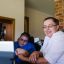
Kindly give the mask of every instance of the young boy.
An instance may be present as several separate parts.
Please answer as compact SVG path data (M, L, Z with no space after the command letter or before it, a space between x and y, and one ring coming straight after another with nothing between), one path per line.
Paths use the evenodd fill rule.
M28 58L30 54L34 51L35 51L35 48L33 44L29 41L30 37L30 35L28 33L24 32L23 32L18 39L19 40L15 42L14 45L15 52L16 58L15 57L16 64L21 64L21 63L25 64L29 64L28 61L29 63L29 59Z

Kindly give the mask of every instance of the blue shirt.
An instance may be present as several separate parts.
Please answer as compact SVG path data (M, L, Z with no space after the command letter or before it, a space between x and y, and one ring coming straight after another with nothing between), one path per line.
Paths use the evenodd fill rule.
M21 48L29 52L30 55L33 51L35 51L36 50L34 45L33 44L29 42L25 45L24 46L20 46L18 42L15 42L14 45L14 50L18 49L16 48ZM20 60L17 56L15 60L17 61L15 62L22 62L22 60Z

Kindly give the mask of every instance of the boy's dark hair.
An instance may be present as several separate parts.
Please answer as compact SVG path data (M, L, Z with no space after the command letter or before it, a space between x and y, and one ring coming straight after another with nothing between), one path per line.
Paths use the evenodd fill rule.
M24 35L25 36L28 38L28 42L30 38L30 34L26 32L23 32L20 36L19 38Z
M55 24L58 25L59 25L59 20L53 17L48 17L44 19L44 22L49 19L52 19Z

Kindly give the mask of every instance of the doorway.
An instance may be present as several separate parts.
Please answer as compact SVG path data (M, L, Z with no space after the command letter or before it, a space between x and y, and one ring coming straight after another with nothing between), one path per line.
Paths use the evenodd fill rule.
M15 19L6 17L0 16L0 41L4 40L5 41L12 41L16 38L14 37L15 35Z
M24 24L24 32L30 33L29 32L29 17L26 17L25 15Z

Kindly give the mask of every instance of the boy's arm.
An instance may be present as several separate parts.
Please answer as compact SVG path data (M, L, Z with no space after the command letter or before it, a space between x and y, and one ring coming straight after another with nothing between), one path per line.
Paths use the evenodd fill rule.
M16 50L16 54L18 57L19 58L24 61L29 61L28 58L29 54L28 51L27 51L23 49L20 49L20 48Z
M25 50L20 48L17 48L15 52L15 53L18 57L19 54L24 54L22 55L28 56L29 55L28 51Z
M29 62L29 58L26 56L22 54L21 54L17 56L19 57L18 58L22 59L21 60Z

